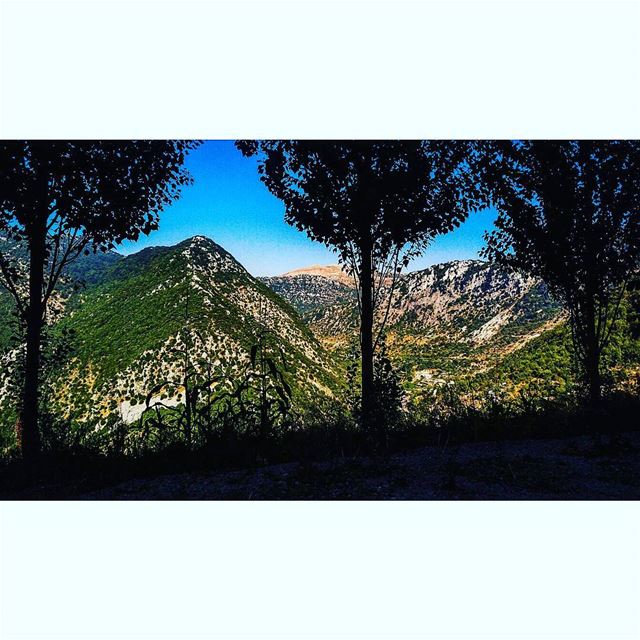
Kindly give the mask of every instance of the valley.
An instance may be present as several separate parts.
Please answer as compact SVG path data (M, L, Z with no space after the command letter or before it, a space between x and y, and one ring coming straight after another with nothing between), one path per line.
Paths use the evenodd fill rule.
M465 260L436 265L425 270L410 272L401 276L389 301L388 294L378 314L378 326L389 305L385 328L387 345L394 362L405 374L405 385L410 389L423 384L435 384L470 377L489 370L511 354L563 324L565 318L560 307L552 298L544 285L532 279L479 260ZM343 272L336 266L321 272L316 268L294 272L275 278L263 278L264 282L296 308L316 336L328 350L341 357L357 339L358 325L357 301L354 289L346 284Z

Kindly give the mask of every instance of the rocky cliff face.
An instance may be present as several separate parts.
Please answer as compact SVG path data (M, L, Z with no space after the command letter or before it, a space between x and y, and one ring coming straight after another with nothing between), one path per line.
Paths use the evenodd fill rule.
M491 340L510 327L522 325L530 329L555 317L560 309L551 298L543 285L534 279L504 269L496 265L474 260L466 260L437 265L424 270L407 274L400 281L392 300L389 321L389 326L427 333L442 333L478 344Z
M431 336L445 334L451 338L477 343L489 341L510 327L519 326L530 328L545 323L558 315L559 307L550 297L544 285L533 279L504 269L499 266L476 260L465 260L446 263L403 275L397 284L390 301L387 325L389 329ZM341 291L341 295L323 295L326 304L319 302L310 321L320 336L351 332L358 323L351 297ZM268 282L272 287L287 291L287 295L293 305L300 305L317 289L315 281L310 283L297 277L282 276L276 283ZM387 298L378 313L382 315L386 309Z

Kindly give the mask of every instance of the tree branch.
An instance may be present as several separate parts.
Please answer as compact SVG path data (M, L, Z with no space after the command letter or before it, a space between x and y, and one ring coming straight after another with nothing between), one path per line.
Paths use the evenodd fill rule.
M13 276L11 267L6 260L0 251L0 274L3 276L0 279L0 284L12 295L21 318L24 319L26 310L24 303L18 291L16 281Z

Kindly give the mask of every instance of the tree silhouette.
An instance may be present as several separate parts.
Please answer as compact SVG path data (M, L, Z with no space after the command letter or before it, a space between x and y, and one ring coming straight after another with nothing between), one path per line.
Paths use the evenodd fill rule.
M489 257L541 278L564 304L569 313L576 358L592 404L598 405L602 392L601 357L613 330L627 283L640 266L640 141L514 141L497 143L493 154L488 155L485 177L491 185L499 212L496 231L489 235L486 253Z
M23 456L32 458L41 448L38 424L38 394L41 338L49 301L66 267L83 252L109 250L118 242L128 239L132 240L157 228L159 212L179 196L181 188L191 180L182 166L185 154L197 143L176 141L12 141L0 143L0 234L28 249L28 266L25 270L13 252L0 251L0 282L12 295L26 333L26 349L23 390L20 415Z
M435 235L452 229L464 219L470 209L479 207L480 184L472 177L470 156L476 147L473 143L444 141L240 141L236 144L245 156L258 156L261 179L271 192L285 203L286 222L307 233L309 237L337 250L341 261L353 275L358 295L361 355L361 409L363 426L372 426L376 407L374 388L374 352L386 319L383 304L389 305L397 276L413 255L420 252ZM376 336L374 332L374 319L378 309L380 320Z

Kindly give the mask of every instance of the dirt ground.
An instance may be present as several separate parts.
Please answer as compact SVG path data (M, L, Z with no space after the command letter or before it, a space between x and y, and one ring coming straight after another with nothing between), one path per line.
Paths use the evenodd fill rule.
M427 447L386 457L348 458L315 464L290 463L234 472L191 472L131 480L88 493L65 496L69 498L119 500L207 500L211 499L256 500L307 500L311 499L404 500L462 499L519 500L640 499L640 432L617 434L613 439L588 436L551 440L464 444L456 447Z

